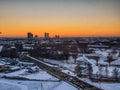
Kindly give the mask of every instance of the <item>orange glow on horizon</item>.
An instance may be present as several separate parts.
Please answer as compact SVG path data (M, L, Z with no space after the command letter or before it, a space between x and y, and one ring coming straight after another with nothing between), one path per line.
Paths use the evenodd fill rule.
M10 23L6 22L8 23L1 23L0 28L1 31L0 32L2 32L1 37L13 37L11 36L20 37L26 37L27 32L31 32L35 35L38 35L39 37L43 37L45 31L46 32L50 33L50 36L53 37L55 35L60 35L62 37L70 37L74 36L78 37L83 36L120 36L120 31L119 33L120 27L119 23L113 24L109 23L109 25L107 25L107 23L100 24L100 23L95 24L93 23L84 24L83 22L83 24L79 24L79 25L75 23L74 25L74 23L62 24L55 24L57 25L53 24L41 23L42 24L34 23L29 24L17 23Z
M52 38L54 35L60 35L61 37L65 37L69 36L73 37L71 36L120 36L120 32L119 32L118 28L113 28L115 27L111 28L105 28L89 27L74 27L70 28L72 27L60 28L53 28L55 27L51 28L53 27L49 28L51 27L46 28L40 27L41 28L37 27L35 28L33 27L12 27L8 29L8 28L1 29L4 30L0 32L2 32L1 36L6 37L13 37L11 36L20 37L26 37L27 32L31 32L35 35L37 35L41 37L43 37L44 33L44 32L48 32ZM8 31L3 31L6 30Z

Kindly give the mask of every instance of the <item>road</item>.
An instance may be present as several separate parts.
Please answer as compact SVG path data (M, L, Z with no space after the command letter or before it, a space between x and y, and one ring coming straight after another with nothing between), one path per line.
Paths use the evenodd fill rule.
M42 69L46 71L50 74L60 79L61 80L62 80L72 85L77 88L79 89L77 90L103 90L90 84L81 80L78 78L74 76L72 76L63 72L60 71L59 68L55 68L50 66L46 64L42 61L37 59L30 56L29 56L26 55L21 58L24 60L26 60L34 63L40 67Z

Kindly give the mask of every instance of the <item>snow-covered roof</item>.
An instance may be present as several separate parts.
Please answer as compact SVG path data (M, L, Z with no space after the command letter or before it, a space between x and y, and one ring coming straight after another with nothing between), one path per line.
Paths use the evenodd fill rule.
M32 49L33 49L33 47L23 47L23 49L29 49L27 50Z
M99 48L108 48L108 46L102 45L88 45L88 47Z
M111 61L111 65L120 65L120 59L119 59L117 60L116 60L112 62Z
M80 61L84 61L86 60L82 57L79 57L75 60Z
M25 62L19 62L19 64L24 64L29 65L33 65L35 63Z
M0 66L3 66L5 64L1 63L0 62Z
M102 65L109 65L108 62L100 61L99 60L99 64Z

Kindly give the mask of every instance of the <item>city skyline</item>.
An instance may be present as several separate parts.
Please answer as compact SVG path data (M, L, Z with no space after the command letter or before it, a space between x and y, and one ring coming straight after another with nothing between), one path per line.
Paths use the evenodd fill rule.
M120 10L119 12L120 5L119 7L120 1L118 0L99 0L101 1L95 0L73 0L75 1L69 0L21 0L0 0L0 28L1 36L4 37L25 37L27 32L30 32L34 34L34 35L43 36L43 33L46 32L50 33L50 36L59 35L63 37L74 36L78 37L81 36L120 36Z

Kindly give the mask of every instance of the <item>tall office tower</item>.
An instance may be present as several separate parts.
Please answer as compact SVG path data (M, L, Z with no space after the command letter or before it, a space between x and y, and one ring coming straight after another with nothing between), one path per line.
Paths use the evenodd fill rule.
M49 33L44 32L46 33L44 33L44 38L47 39L49 39Z
M30 32L28 32L27 35L28 40L33 40L33 34Z

